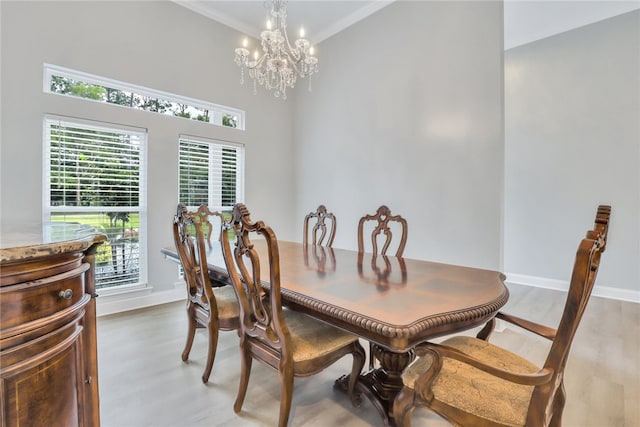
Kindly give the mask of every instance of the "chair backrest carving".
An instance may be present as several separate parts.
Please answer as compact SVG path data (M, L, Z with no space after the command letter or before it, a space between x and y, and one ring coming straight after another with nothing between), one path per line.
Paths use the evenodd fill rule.
M364 233L365 225L368 221L372 221L376 223L371 234L372 253L375 254L385 255L392 242L393 233L389 225L390 221L398 224L401 230L401 234L395 256L401 257L403 253L406 244L408 228L407 221L399 215L392 215L390 210L387 206L383 205L378 208L376 213L372 215L365 215L359 220L358 229L358 252L365 252ZM384 239L380 251L378 251L378 238Z
M198 226L207 242L208 248L212 248L212 236L215 235L218 242L220 239L221 224L223 220L223 214L217 211L211 211L207 205L200 205L196 211L191 213L193 216L195 222ZM221 222L214 224L211 222L211 217L217 218Z
M177 208L177 212L174 218L173 231L175 246L182 264L189 297L195 302L204 307L217 312L217 308L208 273L206 252L211 246L211 238L214 228L209 217L222 217L222 213L210 211L207 206L200 206L196 212L189 212L182 202ZM208 245L205 244L205 235Z
M281 359L292 358L293 350L290 346L290 335L282 311L282 303L280 289L279 251L276 236L272 229L262 221L253 222L250 217L250 213L244 204L238 204L234 206L231 219L224 225L234 231L236 240L232 249L228 233L223 232L221 238L225 262L231 283L236 292L240 306L240 326L243 333L248 336L258 339L276 352ZM264 240L267 249L268 259L261 260L252 242L252 238ZM261 267L261 261L268 263L269 276L265 279L270 285L269 292L265 291L262 286Z
M334 214L328 211L324 205L320 205L315 212L311 212L305 216L304 225L303 244L308 246L309 242L313 245L323 245L328 247L332 247L336 232L336 218ZM309 231L309 226L312 220L315 219L315 223ZM308 241L311 236L311 242Z
M606 249L606 245L608 234L608 230L609 222L611 211L611 206L607 205L598 205L594 226L594 231L600 234L604 241L604 245L602 249L602 253Z

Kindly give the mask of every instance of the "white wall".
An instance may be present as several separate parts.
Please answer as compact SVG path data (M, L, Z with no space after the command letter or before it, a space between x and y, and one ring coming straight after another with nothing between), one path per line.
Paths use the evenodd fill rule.
M149 282L156 292L172 290L176 269L160 256L159 248L172 244L169 222L177 201L177 134L183 133L244 143L247 148L246 203L255 215L271 224L282 240L300 240L303 216L322 202L339 216L337 247L355 248L357 218L385 203L410 221L406 256L498 269L524 279L566 281L578 240L592 223L597 203L611 203L614 207L610 241L597 284L638 293L640 254L639 104L638 13L629 14L506 52L506 157L504 161L503 126L502 6L500 2L396 2L318 46L321 67L310 94L303 79L286 103L260 91L255 97L250 86L240 87L232 50L243 35L170 2L1 2L1 67L0 218L3 223L40 220L42 209L42 117L50 113L143 127L149 129ZM42 93L42 66L45 62L247 110L246 132ZM504 267L502 261L503 180L505 184Z
M640 11L634 11L510 50L505 55L506 166L504 268L508 275L524 283L566 287L578 242L592 225L598 204L612 204L609 244L603 258L595 293L640 301Z
M338 216L338 227L334 247L357 248L356 234L358 217L375 211L380 204L387 204L393 213L400 214L409 221L409 237L404 256L496 269L500 268L502 195L503 191L503 123L502 2L415 2L401 1L390 5L319 45L320 71L313 79L311 94L299 86L296 93L294 143L297 184L296 215L301 230L303 215L323 203Z
M1 218L3 226L15 221L38 222L42 219L43 116L48 113L148 128L148 216L149 282L156 291L172 291L177 277L177 268L161 256L160 247L172 245L171 222L177 203L177 138L181 133L243 143L246 147L246 202L250 210L269 222L283 239L294 239L299 232L291 227L293 198L293 177L291 168L278 166L272 160L285 165L292 163L290 121L292 105L262 93L254 97L251 85L239 86L239 70L233 62L233 48L243 38L241 34L170 2L49 2L17 2L1 1L2 109L1 150ZM246 132L179 118L43 93L43 66L45 62L155 89L238 108L246 110Z

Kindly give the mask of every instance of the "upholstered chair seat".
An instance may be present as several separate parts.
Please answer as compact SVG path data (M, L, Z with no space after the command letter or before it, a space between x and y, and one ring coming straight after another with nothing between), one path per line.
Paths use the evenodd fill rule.
M236 323L239 316L239 305L233 287L229 286L221 286L223 287L211 288L214 294L218 305L218 319L235 319Z
M293 351L293 359L295 366L307 361L311 361L328 355L358 340L356 336L296 311L286 309L282 310L289 329Z
M432 387L434 399L442 403L502 425L517 426L524 426L534 386L526 386L503 380L459 361L446 358L440 372ZM527 360L509 351L477 338L465 336L457 336L446 340L442 344L459 350L466 354L475 358L488 365L497 367L508 371L522 373L535 373L541 369ZM413 390L416 379L431 368L433 357L429 353L417 359L407 369L403 375L404 386Z

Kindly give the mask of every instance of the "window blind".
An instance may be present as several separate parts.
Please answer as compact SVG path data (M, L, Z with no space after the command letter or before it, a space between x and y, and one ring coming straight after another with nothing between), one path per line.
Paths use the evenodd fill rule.
M202 204L208 205L211 210L230 211L235 203L243 201L243 162L244 150L242 146L218 141L207 141L181 136L179 140L179 200L192 209Z
M96 259L96 284L98 288L110 287L140 283L144 278L143 262L146 258L144 231L146 227L145 212L145 164L146 132L57 119L45 119L46 138L46 177L48 190L45 196L45 220L75 222L89 224L107 235L108 242L99 247Z

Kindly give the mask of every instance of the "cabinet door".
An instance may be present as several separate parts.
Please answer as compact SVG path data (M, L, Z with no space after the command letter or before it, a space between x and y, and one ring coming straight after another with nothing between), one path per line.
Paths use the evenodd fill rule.
M42 341L34 347L47 348L37 353L33 352L33 342L12 351L23 352L26 357L21 361L8 366L0 366L0 399L3 403L1 418L3 427L24 427L29 426L68 427L83 426L84 391L84 379L79 377L83 372L83 329L76 320L72 323L43 337ZM3 358L0 353L0 362Z

